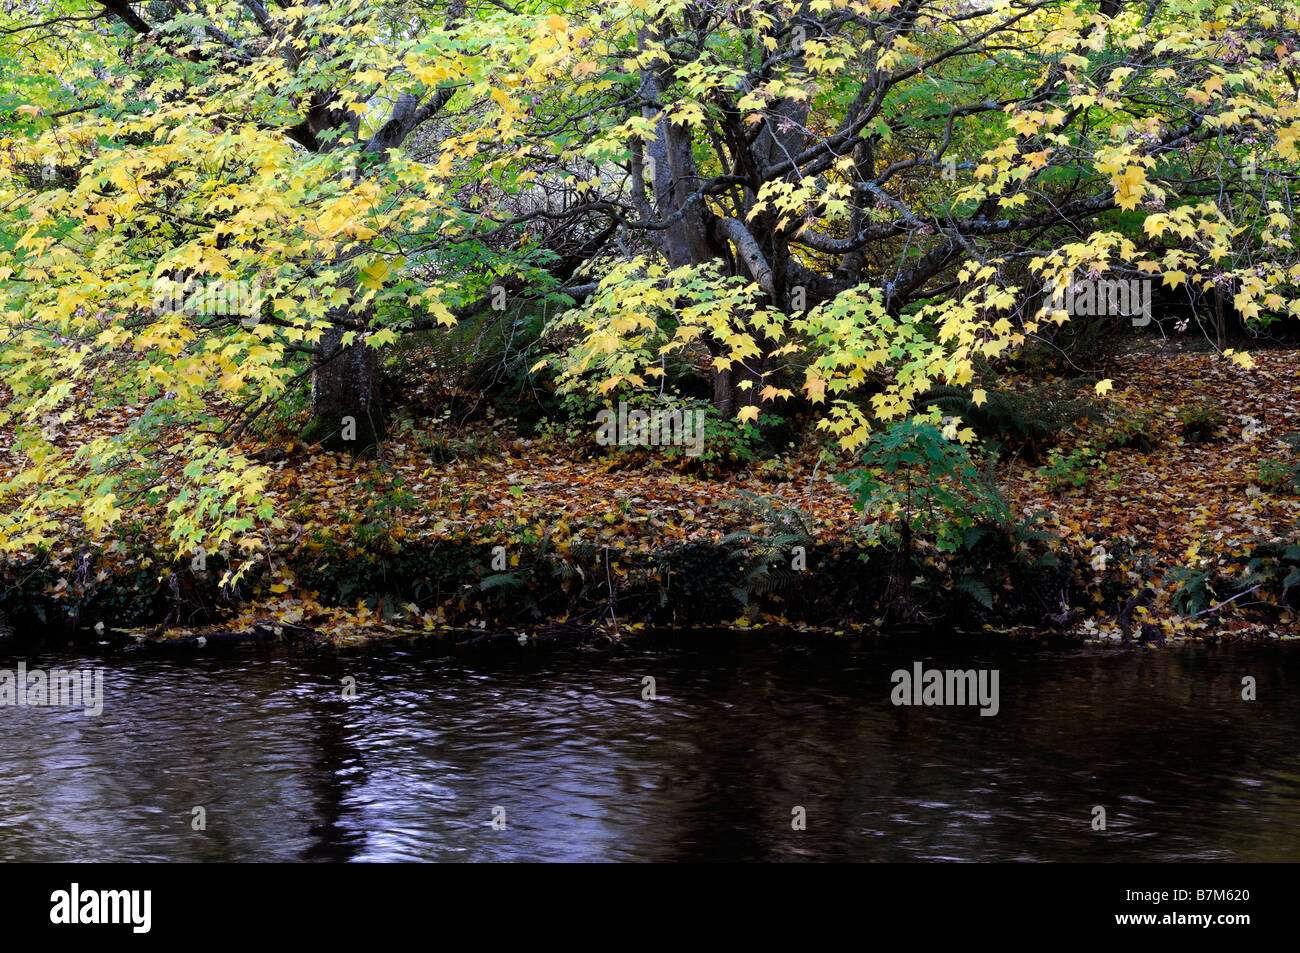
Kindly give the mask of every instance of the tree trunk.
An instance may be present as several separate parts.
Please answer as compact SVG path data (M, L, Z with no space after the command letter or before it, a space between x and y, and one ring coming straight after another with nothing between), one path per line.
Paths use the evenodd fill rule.
M317 344L320 362L313 370L311 386L311 416L302 436L305 441L330 449L342 449L358 453L372 451L384 436L385 424L381 400L378 356L374 348L359 340L336 354L346 329L362 330L369 320L357 320L344 312L331 312L329 316L333 323ZM441 110L454 92L443 88L422 100L412 93L403 93L395 103L389 119L365 141L363 151L373 164L383 165L414 129ZM343 114L352 129L351 139L327 148L358 148L359 121L343 109ZM464 14L464 0L453 0L448 14L448 25ZM346 120L335 117L329 120L330 128L338 128Z
M1214 315L1216 342L1217 349L1221 352L1225 349L1227 344L1226 331L1226 321L1223 285L1217 281L1214 287Z
M303 441L328 449L362 453L374 450L384 433L384 420L380 389L378 356L376 350L362 341L347 347L331 359L327 359L313 370L311 385L311 415L302 435ZM334 354L338 349L345 329L335 325L322 336L319 345L324 355Z
M888 622L910 622L915 619L916 610L911 593L914 568L912 557L912 533L909 520L906 515L898 520L899 544L889 571L882 603L882 619Z

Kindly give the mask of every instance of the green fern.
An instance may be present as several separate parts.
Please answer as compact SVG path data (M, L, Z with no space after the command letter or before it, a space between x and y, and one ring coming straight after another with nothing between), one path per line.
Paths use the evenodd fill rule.
M748 606L751 596L769 594L787 588L794 583L798 573L789 567L790 553L796 547L810 548L815 540L810 514L798 509L778 506L774 500L743 490L740 499L728 501L723 505L739 513L751 524L760 524L759 531L747 528L732 532L723 538L722 545L735 548L731 556L741 563L741 579L739 584L731 587L733 593L742 604Z
M1102 423L1106 417L1097 402L1068 396L1091 382L1091 377L1074 379L1036 384L1022 390L990 389L979 406L973 399L974 387L937 386L918 401L919 406L935 406L946 415L959 417L981 437L1013 452L1022 452L1034 459L1065 435L1074 431L1081 420Z
M985 583L977 579L968 578L955 583L954 589L965 593L977 602L990 610L994 608L992 592Z

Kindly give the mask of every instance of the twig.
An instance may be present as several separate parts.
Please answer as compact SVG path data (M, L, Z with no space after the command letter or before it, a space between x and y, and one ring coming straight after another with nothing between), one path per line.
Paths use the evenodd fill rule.
M1191 618L1196 618L1202 615L1217 611L1223 607L1241 597L1257 590L1264 584L1260 583L1255 586L1236 595L1212 607L1206 609L1194 614Z
M608 598L608 607L610 615L610 620L615 639L620 635L617 619L614 600L614 591L612 585L612 580L610 575L608 546L604 546L606 570Z

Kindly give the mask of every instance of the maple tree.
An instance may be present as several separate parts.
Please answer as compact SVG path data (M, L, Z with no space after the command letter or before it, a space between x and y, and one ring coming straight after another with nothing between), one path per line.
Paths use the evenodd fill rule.
M562 388L606 395L656 388L682 370L707 378L715 409L744 422L803 398L845 450L860 447L879 423L907 418L934 383L970 384L980 361L999 361L1068 318L1038 292L1101 276L1152 277L1167 288L1211 294L1249 320L1300 313L1290 194L1300 128L1296 73L1300 13L1291 2L1015 0L824 0L744 3L620 2L149 3L45 1L6 4L0 18L0 114L0 359L9 399L0 416L20 464L0 488L8 514L0 546L16 552L57 538L73 518L96 536L134 509L164 504L177 552L281 524L265 493L268 472L241 441L250 423L297 388L310 387L312 440L373 442L384 432L377 358L398 336L451 324L509 301L554 312L543 362ZM79 422L116 416L121 426L69 441Z

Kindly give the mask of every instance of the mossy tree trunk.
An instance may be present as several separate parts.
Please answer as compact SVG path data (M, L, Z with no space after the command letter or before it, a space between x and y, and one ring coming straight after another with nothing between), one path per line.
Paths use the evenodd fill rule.
M311 415L301 437L305 442L325 449L364 453L374 451L384 434L384 411L380 386L379 364L376 350L362 341L340 350L344 329L336 326L323 335L319 343L321 351L326 357L313 371L311 385Z

